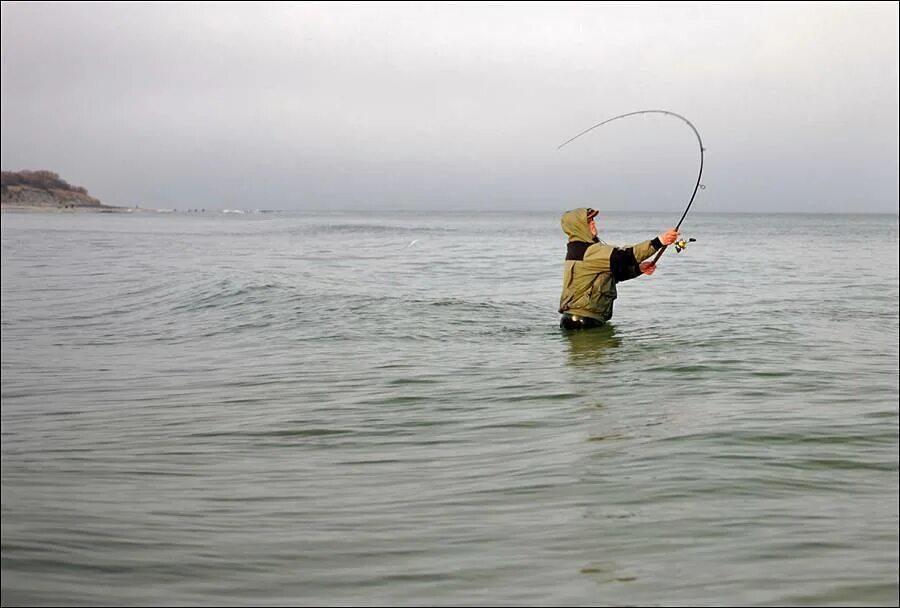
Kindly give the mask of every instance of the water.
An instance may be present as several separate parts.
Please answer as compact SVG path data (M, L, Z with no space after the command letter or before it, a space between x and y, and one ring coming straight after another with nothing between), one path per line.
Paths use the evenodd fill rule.
M556 214L151 214L4 214L2 218L2 605L856 605L898 605L898 219L896 215L690 215L684 229L699 240L681 254L667 251L656 274L621 284L612 326L568 336L556 328L564 242ZM605 241L635 243L672 224L669 215L612 214L599 224Z

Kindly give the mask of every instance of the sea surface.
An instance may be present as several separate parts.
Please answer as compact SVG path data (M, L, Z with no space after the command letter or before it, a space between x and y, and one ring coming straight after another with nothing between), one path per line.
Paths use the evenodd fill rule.
M620 284L614 319L605 329L566 334L556 326L565 242L557 214L409 213L3 213L2 221L2 605L6 606L416 606L898 606L898 215L689 215L682 229L697 240L681 253L667 250L655 274ZM621 246L643 241L675 223L678 214L617 214L600 216L601 238Z

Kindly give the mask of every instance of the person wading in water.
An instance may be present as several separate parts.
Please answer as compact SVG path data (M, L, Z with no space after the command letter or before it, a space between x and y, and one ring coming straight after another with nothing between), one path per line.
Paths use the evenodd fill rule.
M582 329L602 326L612 317L617 283L634 278L642 274L651 275L655 270L655 265L644 261L663 247L676 243L679 233L674 227L652 239L627 247L614 247L599 240L595 223L596 210L588 208L579 208L563 213L561 220L562 231L568 236L567 253L565 261L559 311L562 315L560 327L567 330Z

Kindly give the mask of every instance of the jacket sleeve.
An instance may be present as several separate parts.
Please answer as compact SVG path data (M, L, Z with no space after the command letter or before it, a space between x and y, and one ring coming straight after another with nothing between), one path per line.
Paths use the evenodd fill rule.
M657 236L656 238L636 244L626 248L615 248L610 256L610 268L617 282L628 280L640 276L641 273L639 264L663 247Z

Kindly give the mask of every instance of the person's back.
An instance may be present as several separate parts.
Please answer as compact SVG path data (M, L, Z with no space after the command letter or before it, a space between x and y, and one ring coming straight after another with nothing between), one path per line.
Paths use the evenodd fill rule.
M562 315L560 327L566 329L579 329L601 326L612 317L614 301L617 297L617 283L645 274L652 274L656 267L649 263L639 263L651 256L665 245L671 245L677 238L678 232L672 228L658 237L625 248L613 247L599 240L594 219L598 212L588 208L579 208L565 212L561 219L562 230L568 237L567 251L563 274L563 286L560 300L559 311Z

